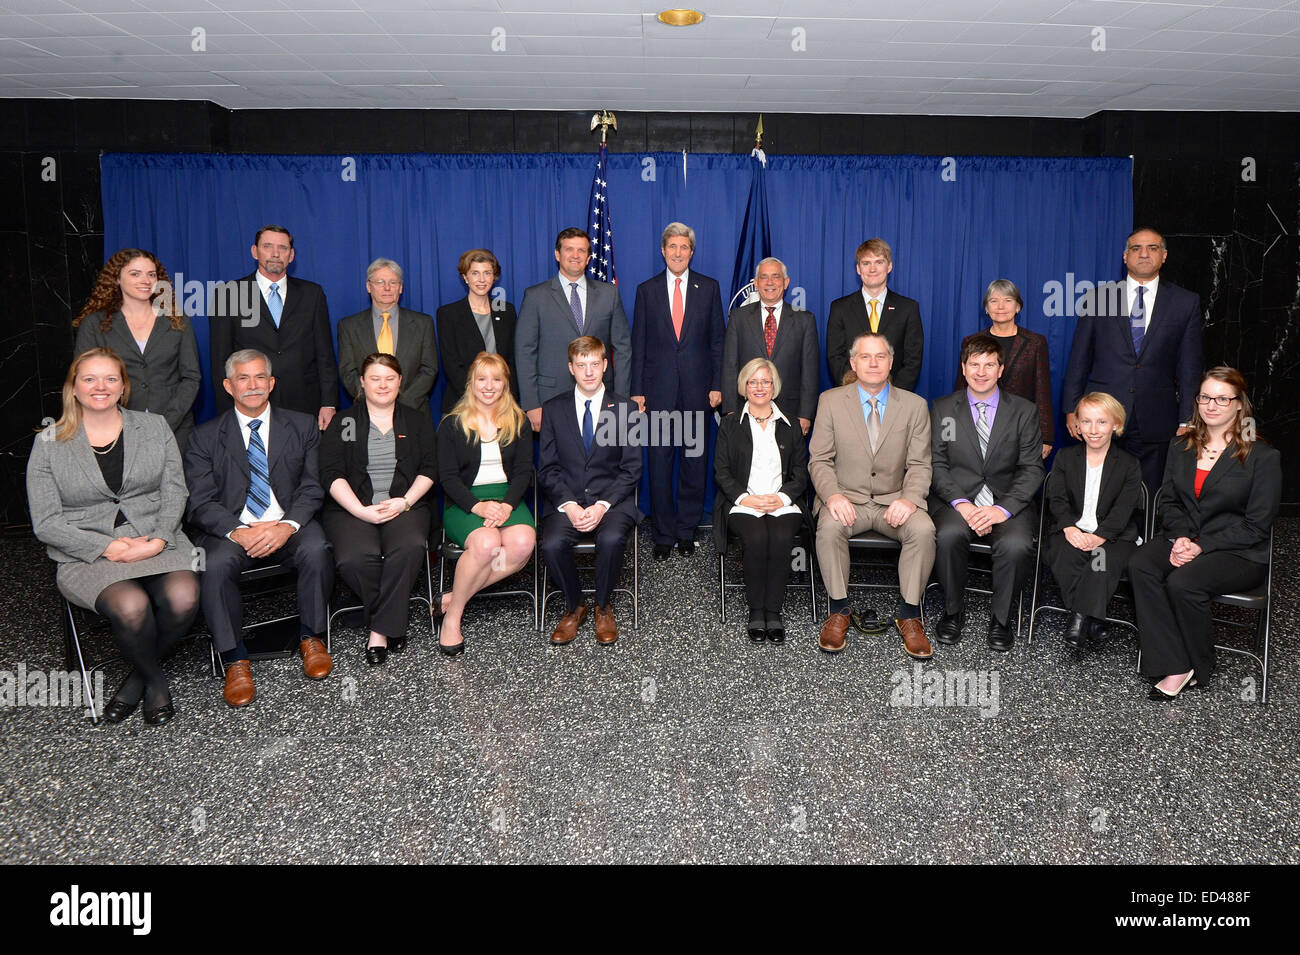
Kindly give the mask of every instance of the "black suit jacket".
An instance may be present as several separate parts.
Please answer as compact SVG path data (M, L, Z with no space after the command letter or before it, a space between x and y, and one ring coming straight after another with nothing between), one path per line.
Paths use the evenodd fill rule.
M439 479L446 501L453 503L468 513L480 500L470 491L481 464L481 444L471 441L454 417L444 417L437 430ZM531 425L525 417L515 441L500 447L503 468L508 478L508 488L504 501L514 508L519 506L533 478L533 450Z
M1113 441L1104 460L1096 512L1099 525L1094 533L1108 541L1134 541L1145 531L1142 527L1141 469L1137 458L1120 448ZM1087 467L1085 444L1075 444L1062 449L1056 456L1052 472L1046 485L1046 498L1050 511L1050 532L1057 535L1080 519L1083 510Z
M771 358L781 379L781 392L775 403L792 422L797 418L814 419L817 407L820 381L819 377L820 347L815 319L811 312L793 307L787 301L782 308ZM738 411L743 406L737 386L738 373L750 359L767 356L763 327L766 314L759 301L733 309L726 328L722 375L723 411L728 414Z
M716 549L721 553L725 551L727 542L727 518L738 499L748 493L748 484L753 454L753 436L748 418L743 414L725 416L720 425L715 450L715 477L717 488L713 520L713 536ZM782 483L780 488L802 512L805 521L809 520L807 507L808 469L808 453L802 434L785 420L775 422L775 436L782 466Z
M966 388L935 401L932 408L932 471L931 492L934 506L951 506L952 501L965 498L973 502L981 486L987 484L994 496L994 504L1006 509L1013 517L1030 504L1042 481L1041 437L1036 408L1031 402L1000 389L998 410L990 432L987 457L982 457Z
M915 392L923 360L924 342L922 321L918 302L887 289L881 307L878 328L894 349L894 360L891 375L892 383L906 390ZM866 304L860 287L855 291L832 302L828 315L827 336L827 361L833 387L840 386L849 367L849 352L853 341L860 335L870 332L870 323Z
M219 411L230 410L234 404L222 385L225 361L234 351L255 347L269 356L276 385L271 395L272 406L317 416L320 407L336 407L338 403L338 376L327 303L323 289L317 283L291 277L285 278L284 308L279 329L273 321L257 284L256 272L239 280L239 302L254 302L254 318L210 317L210 358L216 406Z
M710 410L708 391L723 391L725 383L721 382L722 355L725 327L719 285L714 279L693 271L688 272L689 287L684 287L685 310L680 341L674 332L667 269L637 286L632 327L632 361L631 394L646 397L647 409Z
M185 476L189 488L188 521L207 534L223 537L241 525L240 516L245 506L250 485L248 455L234 409L197 426L184 455ZM322 504L324 493L318 478L318 452L320 435L315 416L272 407L270 418L270 435L267 452L271 488L285 515L284 519L304 525L314 518Z
M368 438L370 422L367 404L362 399L354 406L336 414L320 440L319 458L320 482L326 494L325 508L344 510L329 493L334 481L343 478L364 506L371 503L375 491L368 471ZM393 424L395 432L396 468L389 488L389 497L401 497L408 491L417 476L423 475L436 482L438 477L435 433L430 416L421 409L411 408L398 403L394 408Z
M399 399L401 404L428 412L428 398L437 380L438 370L433 322L430 315L398 306L396 357L402 369L402 387ZM345 392L355 401L360 395L360 372L364 359L378 350L372 308L340 319L337 331L338 336L339 372Z
M1235 459L1236 445L1231 443L1219 456L1206 479L1199 500L1194 494L1197 452L1184 449L1185 438L1177 437L1171 441L1160 495L1158 536L1170 539L1186 537L1196 540L1204 553L1220 551L1232 552L1257 563L1267 563L1269 559L1269 536L1280 506L1282 479L1279 451L1256 441L1243 464Z
M1127 416L1126 435L1155 444L1173 437L1180 423L1192 420L1193 403L1203 372L1202 319L1199 296L1161 279L1140 354L1134 351L1125 283L1105 283L1085 297L1076 327L1063 387L1062 404L1071 413L1084 393L1098 391L1110 394L1122 404Z
M470 306L468 296L458 301L440 306L436 314L438 349L442 364L445 388L441 405L442 414L448 414L465 391L469 369L475 357L485 349L485 344ZM505 301L503 309L492 311L493 325L497 353L506 361L510 371L510 389L517 402L521 398L515 358L515 333L517 318L513 305Z
M631 443L602 443L600 436L605 433L618 439L640 413L631 401L606 389L603 395L603 404L593 421L596 437L589 457L583 444L574 403L574 388L548 399L543 405L538 470L539 484L551 508L572 500L585 508L601 500L608 502L611 510L623 510L639 520L634 497L642 471L642 447Z

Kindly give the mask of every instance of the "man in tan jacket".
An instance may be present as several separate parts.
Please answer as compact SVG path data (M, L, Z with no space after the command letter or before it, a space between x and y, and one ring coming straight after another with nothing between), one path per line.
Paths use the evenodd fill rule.
M850 536L870 530L901 542L899 573L901 599L896 622L907 654L928 659L933 653L920 619L920 607L935 558L935 529L926 509L931 479L931 425L927 403L918 395L889 384L894 350L882 334L862 334L853 341L849 364L858 381L822 393L810 446L809 474L816 490L817 554L832 610L819 635L819 648L829 652L842 651L852 614L847 597Z

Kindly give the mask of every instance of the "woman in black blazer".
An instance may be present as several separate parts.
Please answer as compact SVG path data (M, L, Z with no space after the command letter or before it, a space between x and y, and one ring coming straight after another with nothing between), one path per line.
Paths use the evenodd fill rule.
M780 376L771 360L755 357L739 371L736 388L747 400L740 413L722 418L715 449L715 478L717 486L713 524L715 545L720 555L726 552L728 529L737 533L743 541L743 572L749 609L748 636L755 642L784 643L782 609L791 570L791 549L800 524L809 520L803 502L808 483L807 452L801 432L784 416L774 402L781 389Z
M1148 698L1160 701L1175 698L1185 686L1203 686L1214 667L1214 631L1210 603L1215 595L1252 589L1264 582L1270 557L1270 533L1280 506L1282 479L1279 453L1255 438L1252 411L1243 376L1236 369L1220 366L1207 371L1196 398L1196 413L1189 432L1172 440L1159 499L1159 527L1130 563L1145 674L1158 679Z
M500 263L488 249L471 249L462 254L458 263L458 271L469 290L466 298L439 307L436 314L437 339L444 372L445 387L441 407L443 415L449 414L463 395L470 366L480 352L497 353L504 359L510 372L509 387L516 401L519 397L514 351L514 340L517 317L514 307L507 301L494 299L491 293L501 274Z
M330 493L322 514L323 528L334 549L339 574L365 605L370 631L366 653L368 664L384 664L389 651L400 652L406 647L411 589L425 562L431 514L425 499L437 476L436 439L429 416L398 401L402 370L395 356L376 352L363 360L360 379L361 397L356 405L335 415L322 437L319 454L321 484Z
M1053 575L1060 586L1066 607L1073 612L1064 640L1075 649L1088 649L1101 637L1108 605L1133 554L1141 532L1141 477L1139 460L1113 443L1113 438L1124 433L1125 413L1121 404L1110 395L1096 391L1082 397L1075 408L1085 443L1066 447L1058 453L1045 488L1051 523L1047 544Z
M447 536L465 550L456 565L452 591L441 596L440 650L451 656L464 651L461 623L466 603L478 591L521 570L533 554L536 541L535 519L522 500L533 478L532 429L522 409L509 390L510 372L502 355L481 352L469 367L467 384L461 399L438 427L440 478L444 493L444 528Z
M194 426L192 407L202 381L195 332L181 309L180 290L174 289L167 271L152 253L138 249L123 249L113 255L101 270L87 303L71 323L76 330L75 354L97 347L110 349L120 355L132 383L129 410L146 411L162 415L170 426L182 455Z

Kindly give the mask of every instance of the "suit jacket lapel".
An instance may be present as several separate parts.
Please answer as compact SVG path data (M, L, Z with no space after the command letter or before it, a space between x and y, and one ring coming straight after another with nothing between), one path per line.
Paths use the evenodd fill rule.
M999 385L999 401L997 411L991 423L988 447L990 452L999 443L1003 440L1005 435L1009 432L1010 426L1007 422L1010 413L1007 400L1008 392Z
M81 467L87 481L93 486L104 491L109 497L116 496L115 492L108 488L97 462L95 453L91 447L83 425L79 428L78 432L69 443L72 455ZM45 435L40 435L37 440L44 440Z
M957 423L958 432L966 437L976 460L983 460L979 445L978 433L975 427L968 396L967 389L963 388L954 396L954 417Z
M847 390L845 395L844 410L853 422L851 426L854 434L858 437L868 459L874 459L874 453L872 449L861 402L861 396L856 386ZM882 426L881 436L883 442L884 431Z
M123 483L122 491L126 491L129 478L137 464L143 440L141 436L142 431L136 418L123 414L123 433L127 444L124 450Z
M583 314L583 328L579 328L573 317L569 295L557 274L551 278L552 288L558 301L569 321L579 335L586 334L585 330L587 314L590 310L592 295L592 282L587 280L587 306Z
M251 481L251 476L248 460L248 452L243 442L242 429L233 409L229 414L223 426L225 432L224 439L226 447L226 458L246 488Z

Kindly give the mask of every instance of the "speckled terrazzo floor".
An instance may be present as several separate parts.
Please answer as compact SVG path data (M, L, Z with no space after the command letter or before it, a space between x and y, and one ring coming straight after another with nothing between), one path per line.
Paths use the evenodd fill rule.
M894 635L871 638L850 633L849 650L833 658L817 651L805 593L791 592L786 646L752 646L743 635L743 592L728 593L729 624L718 624L716 566L710 547L654 565L643 528L641 627L631 632L629 604L616 606L624 634L614 648L598 648L586 623L574 645L556 651L545 643L559 606L539 636L519 599L471 604L466 655L447 661L430 643L428 621L418 618L409 650L380 669L365 666L360 631L336 632L336 670L323 684L308 683L293 659L256 663L259 700L243 712L225 707L202 645L185 645L168 665L179 717L166 727L90 725L76 709L25 706L0 709L0 860L7 862L567 862L1032 862L1175 863L1300 862L1300 690L1295 661L1298 613L1294 574L1300 519L1279 523L1272 674L1267 707L1240 698L1257 671L1252 661L1224 654L1211 689L1163 706L1147 702L1131 636L1119 631L1106 649L1082 659L1060 641L1064 617L1045 615L1034 645L995 655L983 641L987 605L975 596L964 643L942 648L923 669L978 671L997 682L996 707L892 705L916 671ZM49 564L31 538L11 535L0 550L0 670L61 667L61 633ZM106 686L111 694L123 670L109 667Z

